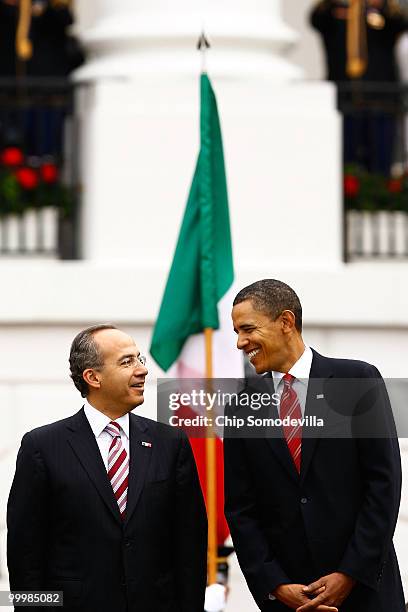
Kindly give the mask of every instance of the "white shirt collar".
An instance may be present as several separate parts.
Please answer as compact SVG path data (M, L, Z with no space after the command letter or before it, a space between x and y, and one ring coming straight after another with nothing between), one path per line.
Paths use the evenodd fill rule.
M100 411L92 406L89 402L85 400L84 408L85 414L90 424L92 430L96 438L98 438L105 428L107 424L111 422L111 419ZM118 418L114 421L119 424L128 439L129 439L129 415L128 413Z
M305 345L305 349L301 356L288 372L290 374L300 381L307 385L308 380L310 376L310 372L313 358L313 353L310 347L306 346ZM276 389L284 375L284 373L280 372L272 371L272 374Z

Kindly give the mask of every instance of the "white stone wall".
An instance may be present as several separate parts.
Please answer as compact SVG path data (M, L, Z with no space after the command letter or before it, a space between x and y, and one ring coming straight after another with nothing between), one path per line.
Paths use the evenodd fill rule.
M309 25L309 13L318 0L283 0L282 5L282 15L286 23L296 32L298 36L296 44L288 53L289 57L294 64L302 68L304 74L307 79L315 80L324 78L325 70L323 50L320 35Z

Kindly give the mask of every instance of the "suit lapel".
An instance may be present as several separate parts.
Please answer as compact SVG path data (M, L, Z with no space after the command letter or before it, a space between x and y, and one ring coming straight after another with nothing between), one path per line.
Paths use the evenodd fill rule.
M267 427L265 431L268 445L281 465L288 473L291 478L292 478L298 483L299 477L285 438L284 437L283 428L280 427L276 437L270 437L271 430ZM275 392L273 378L271 372L268 372L264 379L268 386L267 392L271 394ZM279 419L279 414L278 407L272 403L269 416L274 419Z
M129 414L130 438L130 456L129 479L128 495L125 519L125 523L128 522L137 505L144 483L153 451L153 443L146 423L136 415Z
M325 419L328 409L328 404L324 397L324 392L325 380L333 376L330 364L330 360L318 354L313 349L313 357L308 386L305 410L305 415L310 419L314 416L318 419ZM323 431L324 427L308 427L306 434L302 438L302 452L300 477L302 483L310 466L310 464L319 438Z
M96 440L83 409L81 409L72 419L68 427L68 441L78 459L87 473L89 477L98 491L102 499L117 521L122 522L117 504Z

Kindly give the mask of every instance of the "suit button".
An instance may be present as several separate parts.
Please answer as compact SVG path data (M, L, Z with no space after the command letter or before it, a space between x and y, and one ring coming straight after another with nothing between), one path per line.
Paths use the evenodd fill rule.
M308 501L309 500L305 497L302 497L300 501L302 504L306 504Z
M131 542L130 540L126 540L125 542L125 546L126 548L130 548L131 546Z

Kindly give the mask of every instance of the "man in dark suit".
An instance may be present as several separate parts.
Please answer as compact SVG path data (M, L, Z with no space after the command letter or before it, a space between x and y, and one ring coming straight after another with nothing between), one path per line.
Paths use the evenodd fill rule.
M261 386L271 383L276 403L269 411L283 421L282 426L265 428L257 436L227 435L224 439L226 516L241 567L253 596L261 610L275 612L294 610L305 612L309 610L352 612L403 612L405 608L399 571L392 540L400 502L401 473L399 449L392 413L384 383L377 369L368 363L323 357L305 345L302 338L302 310L298 297L290 287L278 280L262 280L242 289L235 298L232 315L238 348L245 352L258 374L266 374L258 380ZM307 416L314 426L308 432ZM256 381L248 385L260 390ZM325 426L318 427L318 418Z
M64 610L75 612L203 612L206 581L206 546L207 532L205 508L189 442L182 432L130 412L143 403L144 383L147 372L145 362L132 338L110 325L97 325L83 331L73 340L70 356L71 377L85 400L85 406L72 417L35 429L24 436L18 456L16 471L8 503L8 562L11 590L64 591Z

